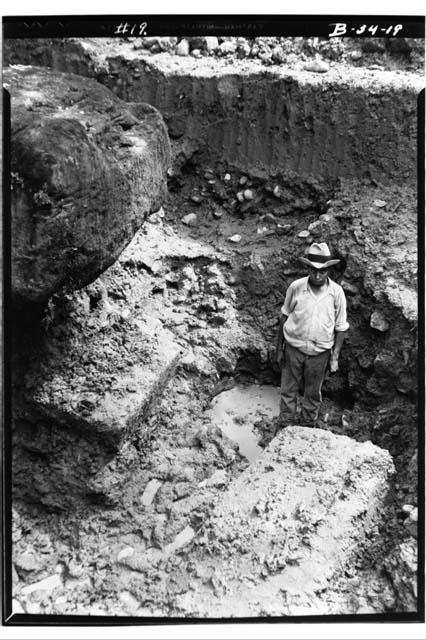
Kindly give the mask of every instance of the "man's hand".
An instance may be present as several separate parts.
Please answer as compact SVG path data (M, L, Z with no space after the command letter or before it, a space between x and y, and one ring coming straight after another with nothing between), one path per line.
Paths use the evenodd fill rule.
M331 373L335 373L338 369L338 356L332 352L330 358L329 364L330 370Z

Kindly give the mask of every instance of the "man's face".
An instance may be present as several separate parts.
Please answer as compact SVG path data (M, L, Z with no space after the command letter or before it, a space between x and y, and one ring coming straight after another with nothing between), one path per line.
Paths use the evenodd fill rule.
M309 266L309 284L314 287L319 287L325 284L327 280L329 269L326 268L322 269L317 269Z

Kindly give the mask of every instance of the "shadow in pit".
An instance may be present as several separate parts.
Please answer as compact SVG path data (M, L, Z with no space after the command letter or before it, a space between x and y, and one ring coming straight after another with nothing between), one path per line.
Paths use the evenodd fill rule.
M13 499L21 499L27 502L41 505L49 511L62 512L73 510L84 504L100 504L104 506L112 506L116 503L111 493L112 467L117 452L110 449L95 441L90 441L81 436L49 424L34 424L18 418L14 424L12 438L12 489Z

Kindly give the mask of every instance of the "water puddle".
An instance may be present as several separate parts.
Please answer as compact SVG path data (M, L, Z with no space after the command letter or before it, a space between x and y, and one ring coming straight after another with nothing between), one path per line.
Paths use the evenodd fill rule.
M264 451L258 444L261 435L253 427L254 423L262 418L271 419L279 414L279 387L252 384L254 385L237 386L216 396L212 402L211 408L207 412L213 424L218 426L228 437L238 443L240 451L250 462L257 458Z

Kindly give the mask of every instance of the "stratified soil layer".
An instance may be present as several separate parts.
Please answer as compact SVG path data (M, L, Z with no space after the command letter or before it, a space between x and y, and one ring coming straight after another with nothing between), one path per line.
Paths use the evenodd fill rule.
M127 102L147 102L158 108L165 118L171 139L178 142L175 152L183 161L198 151L211 163L218 161L226 162L255 175L269 176L275 173L322 180L371 177L385 182L412 183L416 180L417 138L417 97L424 84L421 73L349 66L336 61L319 72L306 65L295 66L284 62L267 68L258 61L232 59L232 66L227 59L181 57L166 52L155 55L131 44L103 39L84 40L52 40L30 48L26 41L12 41L7 49L6 60L28 64L47 64L58 70L70 70L96 78Z

